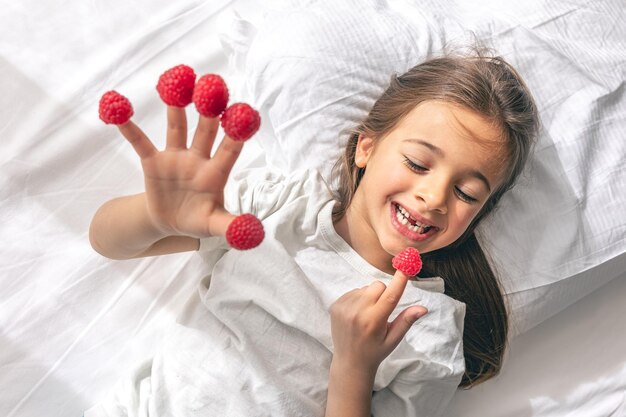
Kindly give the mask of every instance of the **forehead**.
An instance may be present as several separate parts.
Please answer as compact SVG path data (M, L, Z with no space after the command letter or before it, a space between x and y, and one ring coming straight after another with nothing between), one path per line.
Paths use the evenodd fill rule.
M492 121L479 113L462 106L445 102L432 100L422 102L409 112L398 124L390 136L394 136L401 141L410 138L420 139L430 143L442 150L445 155L473 165L482 167L486 175L495 182L499 182L507 155L507 147L501 128Z

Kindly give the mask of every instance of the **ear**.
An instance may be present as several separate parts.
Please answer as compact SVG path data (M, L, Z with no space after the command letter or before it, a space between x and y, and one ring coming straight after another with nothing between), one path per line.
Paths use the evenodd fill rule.
M364 168L369 160L374 149L375 140L371 138L366 137L361 134L358 139L356 147L355 158L355 164L360 168Z

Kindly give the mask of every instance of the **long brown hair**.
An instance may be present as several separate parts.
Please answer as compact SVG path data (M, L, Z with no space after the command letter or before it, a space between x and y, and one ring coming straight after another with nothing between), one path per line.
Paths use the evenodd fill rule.
M335 223L345 215L365 169L357 167L354 160L359 134L379 140L384 137L413 109L420 103L427 100L440 100L476 111L492 122L501 130L504 146L502 158L503 180L501 185L495 190L462 236L450 246L422 255L424 267L418 276L441 276L445 281L445 294L467 304L463 340L466 369L459 387L470 388L495 376L500 372L507 344L508 316L499 280L475 236L474 230L478 223L493 211L503 194L513 186L523 169L533 148L539 129L539 121L536 106L528 88L516 70L502 58L494 55L486 47L476 46L468 53L450 53L421 63L400 76L393 75L388 88L374 104L365 120L349 132L349 140L344 154L333 169L336 179L336 198L338 202L333 213Z

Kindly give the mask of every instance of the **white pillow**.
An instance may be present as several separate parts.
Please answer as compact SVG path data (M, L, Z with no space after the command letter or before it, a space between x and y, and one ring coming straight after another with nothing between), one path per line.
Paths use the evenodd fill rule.
M305 167L319 168L326 179L333 164L341 154L347 137L339 134L364 117L375 100L384 90L393 72L407 71L417 61L408 57L423 57L440 48L455 25L452 21L445 31L415 9L410 9L411 16L403 16L393 9L383 7L365 6L368 2L350 1L334 2L314 1L301 8L285 8L268 12L263 22L255 30L246 20L238 19L222 42L230 52L234 72L245 75L233 88L243 88L239 93L260 108L263 122L261 132L255 137L265 149L268 163L289 171Z
M267 163L286 170L315 166L328 179L331 167L343 151L347 137L340 133L363 119L378 96L384 91L392 74L402 72L442 50L446 43L461 45L469 43L471 31L494 46L523 76L538 103L544 126L534 157L516 188L503 198L500 208L478 228L479 236L498 267L513 313L514 333L524 332L614 277L584 277L584 272L624 253L626 237L626 167L626 147L623 123L626 100L623 94L624 60L619 48L619 33L597 36L595 29L582 24L590 17L567 12L571 6L565 2L553 2L548 10L532 5L492 5L468 9L446 2L364 1L352 0L340 1L310 0L269 10L262 16L246 17L242 8L222 40L234 72L239 74L236 94L261 110L262 128L256 139L265 150ZM546 286L559 282L557 293L545 298ZM562 280L575 276L578 284L564 287ZM601 43L608 44L603 53L596 52ZM613 49L607 35L616 37ZM580 285L586 278L597 282Z

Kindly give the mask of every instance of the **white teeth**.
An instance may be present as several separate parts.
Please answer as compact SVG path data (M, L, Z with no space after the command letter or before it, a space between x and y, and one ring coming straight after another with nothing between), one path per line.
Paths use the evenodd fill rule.
M424 226L417 223L414 225L409 223L408 219L410 216L408 212L400 206L396 205L397 210L396 211L396 216L398 220L401 224L406 225L409 230L422 234L429 230L430 230L431 226Z

